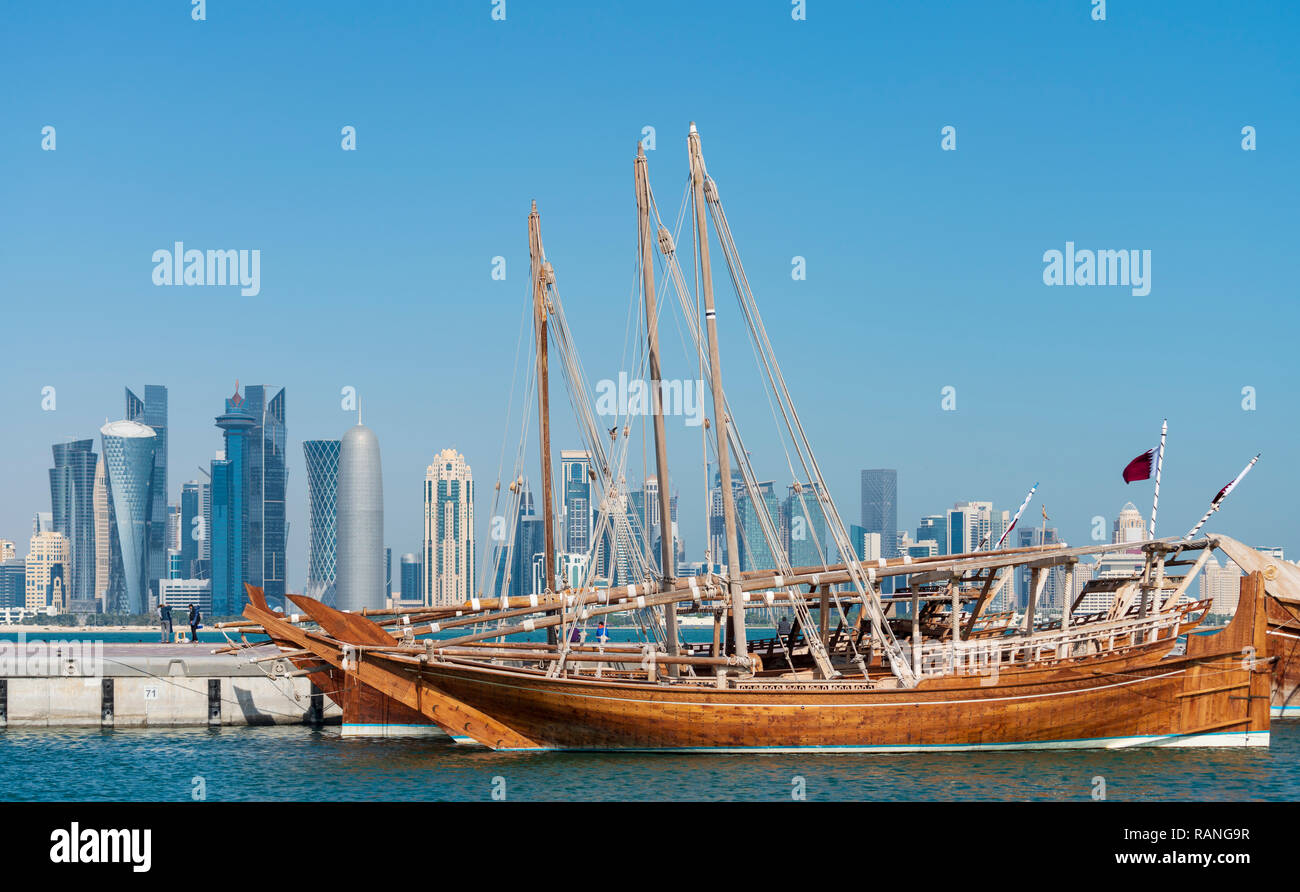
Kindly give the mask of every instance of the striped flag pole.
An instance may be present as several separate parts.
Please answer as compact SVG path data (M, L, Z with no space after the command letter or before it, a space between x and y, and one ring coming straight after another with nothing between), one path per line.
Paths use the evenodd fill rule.
M1014 529L1022 514L1030 502L1039 484L1035 482L1029 491L1021 505L1015 514L1010 524L1002 534L998 541L992 550L996 550L1000 549L1013 529Z
M1192 530L1186 535L1185 539L1190 540L1207 522L1212 515L1219 509L1229 493L1241 482L1258 460L1261 455L1257 453L1236 477L1219 492L1213 499L1210 507L1205 514Z
M1155 482L1153 502L1153 509L1149 526L1149 539L1155 540L1156 536L1156 518L1158 506L1161 472L1167 432L1167 418L1162 423L1160 443L1156 459Z

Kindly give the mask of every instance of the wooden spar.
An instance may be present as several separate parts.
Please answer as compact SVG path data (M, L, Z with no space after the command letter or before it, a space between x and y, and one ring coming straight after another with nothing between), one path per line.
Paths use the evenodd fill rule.
M960 643L961 637L961 606L959 594L959 578L954 578L949 585L949 592L951 596L951 636L954 644Z
M1000 574L998 570L992 569L989 573L977 602L973 607L970 619L966 624L962 633L962 637L968 637L986 605L1001 589L1002 583L998 583L996 591L993 587Z
M1050 571L1047 567L1033 566L1031 570L1030 594L1024 621L1024 631L1026 635L1032 635L1034 631L1036 608Z
M1061 629L1064 633L1069 631L1072 608L1072 597L1074 574L1077 561L1068 561L1065 566L1064 592L1062 598L1062 613Z
M829 585L823 585L819 587L819 628L818 630L820 638L823 642L827 640L829 635L830 601L829 593L830 589Z
M727 549L728 587L732 603L734 649L736 654L743 657L748 653L741 575L734 494L732 487L729 451L729 420L726 410L722 382L706 217L705 172L698 131L692 121L688 136L688 151L690 158L697 256L699 262L707 331L711 386L714 407L715 437Z
M548 345L546 295L548 272L545 268L540 233L540 217L534 200L528 220L530 263L533 286L533 298L536 362L536 382L539 410L539 439L542 483L541 510L544 521L544 533L546 578L543 591L549 592L554 589L557 577L552 491L549 404ZM554 631L547 634L553 639Z
M921 657L922 639L919 615L919 585L914 582L911 585L912 598L910 611L911 625L912 665L914 676L918 678L921 676Z
M638 219L638 229L643 280L646 325L656 464L659 489L661 544L661 590L672 590L675 580L669 475L662 394L654 269L652 248L653 238L650 220L650 194L646 159L643 146L638 142L634 170ZM678 655L678 623L675 609L665 609L663 613L667 651L671 655ZM669 674L677 673L674 665Z
M432 656L465 659L503 658L514 661L534 660L543 662L563 660L567 663L578 662L629 663L639 664L643 658L645 651L633 651L611 652L572 651L565 653L544 650L528 651L498 651L491 648L432 648ZM657 653L654 658L656 662L668 665L723 666L736 665L735 657L716 657L669 655Z

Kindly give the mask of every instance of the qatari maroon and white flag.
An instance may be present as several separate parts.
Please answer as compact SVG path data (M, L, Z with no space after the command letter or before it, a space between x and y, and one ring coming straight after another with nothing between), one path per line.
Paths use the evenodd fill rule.
M1208 510L1194 528L1187 534L1186 539L1192 539L1199 530L1207 523L1209 519L1221 506L1226 497L1244 478L1259 459L1261 455L1257 454L1230 483L1223 487L1214 497Z
M1140 455L1127 464L1123 471L1123 478L1126 483L1149 479L1154 474L1156 449L1152 448Z
M1258 453L1239 474L1230 482L1221 489L1212 500L1212 505L1218 505L1241 481L1251 469L1259 458Z

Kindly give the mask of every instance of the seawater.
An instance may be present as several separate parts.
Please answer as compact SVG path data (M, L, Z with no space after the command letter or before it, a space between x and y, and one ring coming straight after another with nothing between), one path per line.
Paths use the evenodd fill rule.
M550 753L505 754L437 739L344 739L336 726L225 727L210 729L10 729L0 732L0 801L190 801L198 777L209 801L487 801L502 784L508 801L788 801L801 788L808 801L1090 800L1102 777L1108 801L1217 801L1300 800L1300 722L1274 722L1270 748L1225 748L1040 751L880 755L690 755Z

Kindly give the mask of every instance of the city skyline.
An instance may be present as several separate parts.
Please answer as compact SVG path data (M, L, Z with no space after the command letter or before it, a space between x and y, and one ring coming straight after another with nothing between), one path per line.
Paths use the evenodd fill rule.
M916 539L911 539L912 527L905 511L895 522L897 527L897 544L913 544L924 541L923 532L934 517L946 518L943 528L947 538L939 545L939 553L945 553L954 547L950 537L956 534L956 529L952 524L955 511L959 513L971 506L983 506L985 513L992 508L993 502L953 501L954 508L946 509L942 515L918 514L919 523L916 529ZM566 509L561 505L557 504L556 516L557 548L562 553L569 551L567 543L573 531L578 532L578 538L584 539L590 535L590 523L593 516L594 508L588 507L587 514L588 520L578 523L575 517L568 516ZM1005 527L1008 511L1000 509L1003 527L985 517L982 522L983 526L975 525L968 519L963 522L963 542L969 537L973 545L987 536L990 542L996 539ZM778 533L779 539L789 550L793 544L789 534L789 521L791 509L790 496L778 503L773 493L764 497L771 503L768 507L774 524L781 524ZM58 467L61 461L66 463L68 459L58 457L71 453L85 452L85 440L69 440L64 443L51 444L56 456L55 467L49 470L51 481L47 496L52 504L55 497L56 485L62 489L65 485L63 476L58 476L59 484L55 483ZM766 556L758 558L763 564L770 561L766 544L761 542L761 531L755 519L745 517L745 496L738 500L738 521L743 529L747 523L752 526L755 540L759 542L759 552ZM476 548L475 566L481 566L483 561L492 562L492 543L488 541L484 530L476 528L474 532L474 540ZM181 508L182 516L192 519L185 506L188 491L195 486L195 481L187 481L177 485L179 500L173 503L168 498L165 508ZM577 450L561 450L562 458L557 461L557 467L563 469L565 459L580 465L583 470L582 477L586 477L586 470L588 463L585 452ZM290 558L290 569L294 579L306 577L310 560L310 542L303 544L305 553L302 557L302 570L298 569L296 555ZM898 483L896 469L862 471L863 493L866 493L866 480L868 474L892 474L888 485L895 499L897 497ZM1095 528L1098 517L1106 517L1108 524L1110 515L1102 513L1088 519L1089 530L1091 534L1088 538L1078 537L1073 541L1063 535L1061 540L1077 544L1082 544L1088 541L1095 541ZM70 562L66 570L67 576L66 583L71 593L76 587L76 575L73 569L75 548L69 537L68 550ZM705 542L682 543L680 547L684 549L695 546L689 556L691 561L700 561L703 557L703 549ZM304 448L304 458L306 458L308 443L317 450L332 443L337 448L338 441L309 441L300 441ZM820 530L824 523L815 508L810 508L810 519L817 527L816 535L820 538L825 534ZM591 495L589 481L583 480L578 484L582 502L589 500ZM742 543L741 548L743 560L747 569L752 568L751 559L746 553L746 544ZM1285 547L1287 543L1278 541L1274 538L1257 539L1279 547ZM302 592L309 589L310 585L293 584L289 586L289 590ZM652 476L646 484L654 491L652 498L657 498L657 487ZM841 501L836 503L842 516L847 513L844 503ZM1161 528L1160 534L1166 536L1175 534L1177 531ZM811 541L802 546L802 551L811 555ZM642 496L642 490L637 489L628 494L634 497ZM565 496L562 491L556 494L557 503L561 503ZM310 483L307 484L309 492L302 496L310 504ZM1021 535L1025 536L1031 527L1021 526ZM676 528L676 495L674 495L674 525ZM38 511L42 514L50 513L51 518L58 518L58 511L53 513ZM276 392L282 400L285 391L281 387ZM531 506L532 494L527 492L527 504ZM494 583L489 579L486 590L491 591ZM13 541L22 542L22 534L17 534ZM760 482L760 487L771 487L770 482ZM471 586L476 589L479 582L476 576ZM152 506L154 494L150 488L149 500ZM309 477L310 469L304 467L304 477ZM882 536L881 543L882 552L887 546ZM386 540L384 546L391 548L393 543ZM518 570L512 570L512 574L518 580ZM863 503L858 506L865 512L867 505ZM1141 484L1136 484L1128 489L1141 488ZM196 543L196 549L204 544L201 540ZM657 549L650 557L657 560ZM182 536L182 546L186 546L186 537ZM1057 528L1054 520L1052 530L1054 534ZM153 439L156 451L157 441L156 435ZM96 542L97 550L103 545ZM629 512L635 505L629 504ZM166 388L162 386L161 390L165 394ZM338 485L335 481L327 485ZM144 581L147 588L149 579ZM407 593L403 592L403 597L408 597ZM564 480L562 474L558 479ZM855 525L858 530L864 529ZM403 544L398 542L399 549ZM291 508L290 513L296 513ZM206 487L206 483L199 486ZM1126 498L1126 502L1133 501ZM576 531L573 524L577 524ZM921 510L934 510L930 508ZM114 528L113 533L118 533Z

